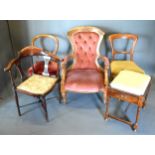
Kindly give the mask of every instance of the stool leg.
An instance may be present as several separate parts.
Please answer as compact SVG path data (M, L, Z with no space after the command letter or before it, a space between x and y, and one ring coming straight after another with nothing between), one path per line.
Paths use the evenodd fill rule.
M140 114L141 107L138 106L137 109L136 120L132 127L132 128L135 132L138 127L138 122Z

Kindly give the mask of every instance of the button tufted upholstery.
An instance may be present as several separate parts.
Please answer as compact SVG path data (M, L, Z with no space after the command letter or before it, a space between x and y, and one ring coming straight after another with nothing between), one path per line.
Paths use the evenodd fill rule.
M79 32L75 34L72 39L74 48L75 56L75 63L73 67L73 69L97 69L97 67L95 61L95 60L97 56L96 49L97 51L97 46L99 39L99 37L97 33L91 32Z

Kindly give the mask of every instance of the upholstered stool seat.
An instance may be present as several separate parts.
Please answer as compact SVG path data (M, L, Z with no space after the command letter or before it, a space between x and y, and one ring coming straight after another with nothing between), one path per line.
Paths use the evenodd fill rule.
M34 74L35 75L33 75L23 82L18 86L17 87L17 91L25 92L34 94L35 95L43 95L50 91L54 86L57 81L57 78L48 77Z
M120 90L128 93L133 94L140 96L140 95L144 95L144 93L151 79L152 78L148 75L135 72L127 70L124 70L120 72L114 79L111 83L110 85L112 88Z
M125 70L129 70L144 74L145 73L143 69L142 69L133 61L127 60L129 61L125 60L121 60L123 61L117 60L115 60L111 62L111 69L112 77L114 77L121 71L127 69Z
M65 84L65 88L66 90L82 92L87 92L89 93L94 92L103 91L104 87L104 81L103 83L104 79L103 81L104 78L103 73L98 71L94 69L76 69L68 71L66 80Z
M108 90L108 96L107 101L108 99L106 106L105 119L109 118L109 117L117 120L127 124L134 130L136 130L138 127L138 121L140 113L141 108L143 108L146 104L146 102L148 94L151 84L151 77L148 75L139 73L132 71L127 70L123 70L116 76L110 84L110 86ZM130 121L131 120L127 117L126 113L129 106L127 106L126 110L125 111L125 115L127 119L123 119L119 117L109 114L108 110L109 106L110 97L112 97L118 99L122 101L125 101L129 103L128 105L135 104L137 107L136 119L134 123Z

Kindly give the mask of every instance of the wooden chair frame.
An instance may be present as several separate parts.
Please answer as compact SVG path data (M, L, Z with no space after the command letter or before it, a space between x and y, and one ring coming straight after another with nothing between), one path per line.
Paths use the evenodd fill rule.
M42 38L43 39L47 38L52 39L55 43L55 49L52 51L53 55L56 55L58 51L59 47L59 41L57 37L58 36L46 34L38 34L40 35L36 35L36 36L32 38L32 44L31 42L32 46L36 46L35 43L37 40ZM49 51L48 50L48 52L49 52Z
M49 57L54 61L58 63L59 60L60 59L51 53L43 52L41 48L38 48L33 46L29 46L24 48L18 53L18 54L17 58L12 59L9 63L4 69L5 72L9 72L9 73L11 80L14 92L15 99L19 116L21 116L20 106L19 103L17 90L17 86L16 86L12 72L12 67L15 66L16 66L17 69L20 74L21 80L23 81L29 77L26 77L22 69L20 61L24 58L26 57L39 56L47 56ZM35 95L31 93L23 92L22 90L22 93L35 97L37 97L42 104L41 104L45 112L45 116L47 121L48 121L48 115L46 102L45 98L48 93L51 92L54 86L47 92L47 93L41 96L42 95Z
M106 110L104 116L105 120L108 120L106 119L111 118L119 121L129 125L132 129L132 130L136 131L136 130L138 127L138 121L140 116L140 112L141 108L144 108L146 104L146 102L148 95L151 85L151 79L148 85L144 94L144 95L139 96L124 92L124 91L117 90L110 87L108 88L108 92L106 104ZM121 118L117 117L113 115L109 114L109 109L110 99L111 97L116 98L121 101L124 101L129 102L129 103L125 111L126 113L129 107L129 105L133 104L137 105L136 119L134 123L133 123L129 120L125 120Z
M106 93L108 86L109 82L108 81L108 75L109 63L109 59L107 57L103 56L100 55L100 53L99 48L102 40L105 33L98 28L97 27L85 26L80 26L78 27L73 28L66 34L68 35L68 39L70 40L72 48L72 53L66 57L62 63L61 69L62 69L61 86L61 93L64 103L66 103L66 96L68 91L66 90L65 89L65 83L67 72L72 69L75 63L75 55L74 50L75 52L74 46L72 41L72 37L75 33L82 32L94 32L98 34L99 35L99 39L97 47L97 55L96 60L95 62L98 69L103 73L105 77L104 80L105 86L104 101L106 101L107 93ZM98 62L99 58L100 59L104 62L104 68L102 68ZM73 63L69 66L67 66L67 63L70 61L68 60L73 60ZM82 93L89 93L87 92L79 92ZM76 93L78 92L80 91L76 91Z
M130 56L130 60L133 61L133 59L134 49L137 43L138 37L137 35L133 34L113 34L109 36L109 39L112 50L112 60L116 59L115 58L115 55L118 54L129 54ZM129 52L125 51L116 51L114 47L114 44L113 43L115 39L132 39L133 41L133 43L131 48Z

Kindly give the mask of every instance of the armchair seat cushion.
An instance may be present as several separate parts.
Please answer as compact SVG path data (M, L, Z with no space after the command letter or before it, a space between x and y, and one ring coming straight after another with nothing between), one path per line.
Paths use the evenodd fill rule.
M145 73L144 70L139 67L135 62L131 61L126 61L128 60L122 61L121 61L115 60L117 61L112 61L111 64L111 72L113 77L115 77L120 71L124 70L124 69L133 71L144 74Z
M41 76L44 70L44 61L38 61L33 65L34 69L34 73L36 74L40 74ZM48 67L49 76L50 75L57 75L58 71L58 66L56 62L50 61ZM31 66L28 70L28 75L31 76L33 72L33 68Z
M57 81L57 78L48 77L34 74L35 75L33 75L23 82L17 87L17 91L22 92L23 92L35 95L43 95L49 92L54 86Z
M114 78L114 79L110 84L111 87L118 90L132 94L140 96L140 95L144 95L146 89L151 79L152 78L148 75L135 72L126 70L122 71Z
M104 78L103 73L97 70L93 69L74 69L69 71L68 71L66 76L65 89L70 91L77 92L94 93L92 92L104 91Z

